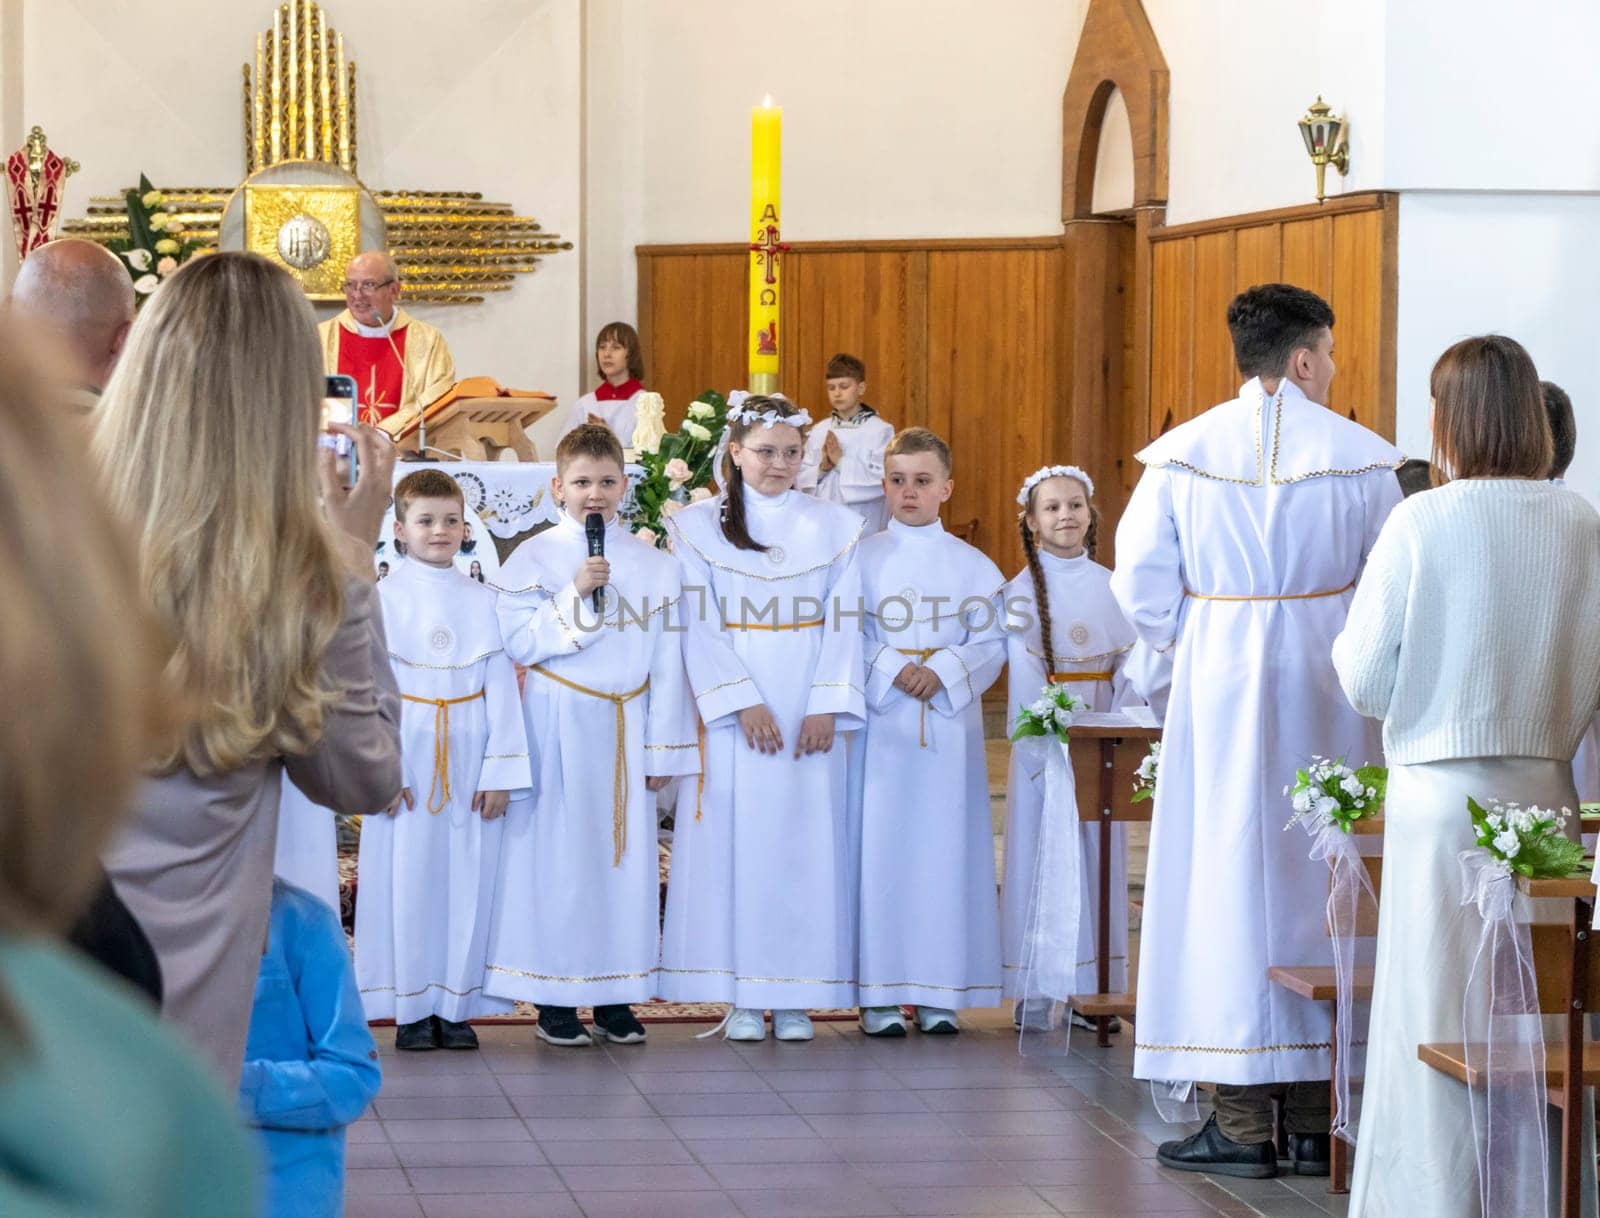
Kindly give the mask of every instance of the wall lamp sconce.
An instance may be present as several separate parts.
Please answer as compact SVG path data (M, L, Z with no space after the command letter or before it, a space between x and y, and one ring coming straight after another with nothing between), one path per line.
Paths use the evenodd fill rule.
M1348 134L1349 125L1346 119L1333 114L1330 107L1319 96L1298 124L1309 155L1316 169L1317 185L1316 197L1320 205L1325 199L1325 173L1330 162L1343 176L1349 172Z

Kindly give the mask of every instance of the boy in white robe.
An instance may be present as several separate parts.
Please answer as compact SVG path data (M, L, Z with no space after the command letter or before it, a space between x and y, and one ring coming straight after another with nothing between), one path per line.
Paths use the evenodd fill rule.
M847 509L792 491L809 417L782 399L751 395L731 414L723 496L686 507L666 522L683 575L687 630L683 643L688 675L705 728L705 779L697 801L687 789L678 807L663 940L660 995L668 1000L733 1003L723 1030L733 1040L764 1039L763 1009L773 1009L774 1035L781 1040L810 1040L814 1032L804 1008L855 1006L856 997L845 756L840 733L859 731L865 717L856 543L864 523Z
M390 808L362 820L356 923L356 973L368 1019L394 1017L397 1049L477 1048L468 1018L508 1008L483 996L485 954L505 811L512 791L530 786L529 758L514 669L503 648L493 591L456 570L452 563L464 536L464 501L458 485L439 469L422 469L402 479L395 489L396 537L407 545L407 559L379 586L391 662L403 701L402 752L405 786Z
M1000 936L981 700L1005 661L1000 571L983 553L943 531L938 510L953 492L950 451L943 440L923 427L901 431L885 452L885 487L892 516L886 531L864 539L858 551L867 617L867 726L858 800L860 832L859 981L862 1029L868 1036L905 1036L900 1004L916 1005L918 1026L923 1033L958 1033L955 1007L993 1005L1001 995Z
M557 525L521 545L501 570L500 619L508 655L526 667L522 703L535 774L532 798L514 803L508 815L488 958L486 992L539 1004L538 1037L555 1045L586 1046L593 1043L575 1008L593 1006L595 1036L617 1043L642 1043L646 1033L628 1005L652 997L659 954L660 894L654 794L672 777L699 772L698 726L683 671L679 567L673 558L632 535L616 514L627 487L620 444L608 429L586 424L561 438L551 492L564 507ZM604 522L604 555L589 557L585 522L592 513ZM592 604L598 589L605 609L603 623Z
M1093 484L1088 474L1074 466L1049 466L1026 479L1017 500L1023 509L1019 526L1029 565L1005 586L1010 625L1006 640L1008 663L1008 724L1050 684L1064 684L1093 711L1107 711L1138 701L1124 674L1137 637L1110 592L1111 572L1094 561L1097 522L1092 507ZM1015 1024L1026 1031L1043 1031L1051 1023L1053 1000L1033 989L1026 972L1025 939L1040 844L1044 775L1029 762L1027 750L1012 749L1008 775L1002 905L1005 996L1015 1000ZM1103 825L1080 823L1080 909L1076 993L1098 993L1099 838ZM1113 993L1127 990L1127 829L1122 824L1111 826L1108 985ZM1067 1016L1078 1026L1093 1027L1092 1021L1072 1010ZM1112 1016L1107 1030L1120 1031L1120 1021Z
M884 452L895 431L863 398L866 390L866 365L856 357L841 353L831 358L826 370L826 386L832 414L814 426L807 437L804 460L794 486L827 501L847 506L866 522L865 537L883 530L887 518L884 487Z
M1260 1178L1276 1176L1272 1099L1279 1092L1296 1175L1327 1175L1330 1147L1328 1005L1301 998L1266 980L1270 964L1334 962L1326 928L1327 864L1309 857L1304 840L1285 832L1284 784L1313 754L1381 765L1379 727L1350 709L1330 658L1367 555L1401 492L1395 472L1403 457L1391 443L1323 406L1333 374L1333 310L1312 292L1272 283L1241 293L1227 311L1239 369L1249 379L1236 397L1179 426L1136 455L1145 469L1118 528L1113 591L1142 640L1175 658L1152 823L1141 937L1135 1078L1213 1084L1213 1116L1197 1135L1160 1146L1158 1160L1173 1169Z

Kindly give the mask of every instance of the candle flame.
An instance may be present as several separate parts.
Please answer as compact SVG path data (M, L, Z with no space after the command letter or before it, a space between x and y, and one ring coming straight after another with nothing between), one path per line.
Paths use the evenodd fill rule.
M773 103L770 93L764 95L763 104L763 108L772 108Z

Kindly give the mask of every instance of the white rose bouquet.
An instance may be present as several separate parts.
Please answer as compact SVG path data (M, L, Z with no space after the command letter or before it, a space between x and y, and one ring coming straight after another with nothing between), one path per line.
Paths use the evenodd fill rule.
M1285 829L1309 819L1318 827L1332 823L1348 834L1356 821L1371 818L1380 813L1386 789L1387 771L1384 767L1367 766L1351 769L1342 758L1331 760L1314 756L1310 765L1297 771L1295 783L1284 788L1284 795L1291 797L1295 813L1286 824Z
M1041 692L1040 697L1020 710L1014 722L1010 738L1013 743L1029 737L1051 736L1064 744L1069 738L1068 730L1076 712L1087 708L1087 702L1068 691L1064 685L1047 685Z
M1147 801L1153 798L1159 770L1162 743L1158 740L1151 743L1149 751L1136 770L1133 782L1134 793L1130 801L1134 803Z
M136 294L136 304L141 306L155 288L188 260L212 252L202 242L186 237L183 222L166 211L167 199L141 173L139 188L126 191L125 202L129 236L111 238L105 244L122 258L132 278Z
M727 403L721 394L708 390L686 408L684 419L676 431L664 431L663 410L651 411L651 422L642 441L638 429L634 439L638 462L646 472L633 489L633 513L629 520L634 534L662 548L667 544L667 533L661 521L689 503L708 497L717 438L724 428Z
M1491 799L1487 809L1469 796L1467 804L1478 846L1489 853L1494 861L1491 865L1502 873L1513 873L1530 878L1564 878L1583 871L1584 853L1581 843L1564 836L1564 828L1571 816L1571 809L1544 810L1534 806L1525 808Z

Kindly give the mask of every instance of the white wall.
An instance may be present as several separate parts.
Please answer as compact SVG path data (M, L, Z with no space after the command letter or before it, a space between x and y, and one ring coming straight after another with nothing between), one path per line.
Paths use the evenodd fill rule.
M583 240L580 200L580 71L582 0L461 0L443 14L433 0L332 0L329 16L358 66L359 173L369 188L472 190L513 205L576 243ZM4 13L21 12L21 63L6 55L6 21L0 21L0 69L17 69L22 125L44 124L53 147L84 165L68 186L67 216L82 216L91 195L115 193L145 172L156 184L235 186L243 176L241 64L252 61L255 33L271 24L272 3L166 0L160 21L152 21L148 7L100 0L4 0ZM537 271L480 306L418 306L416 313L445 331L461 374L488 374L513 387L549 390L569 402L580 390L574 351L579 344L580 276L576 251L548 256ZM0 87L0 132L14 127L6 96L13 74ZM72 48L72 71L63 70L63 48Z

